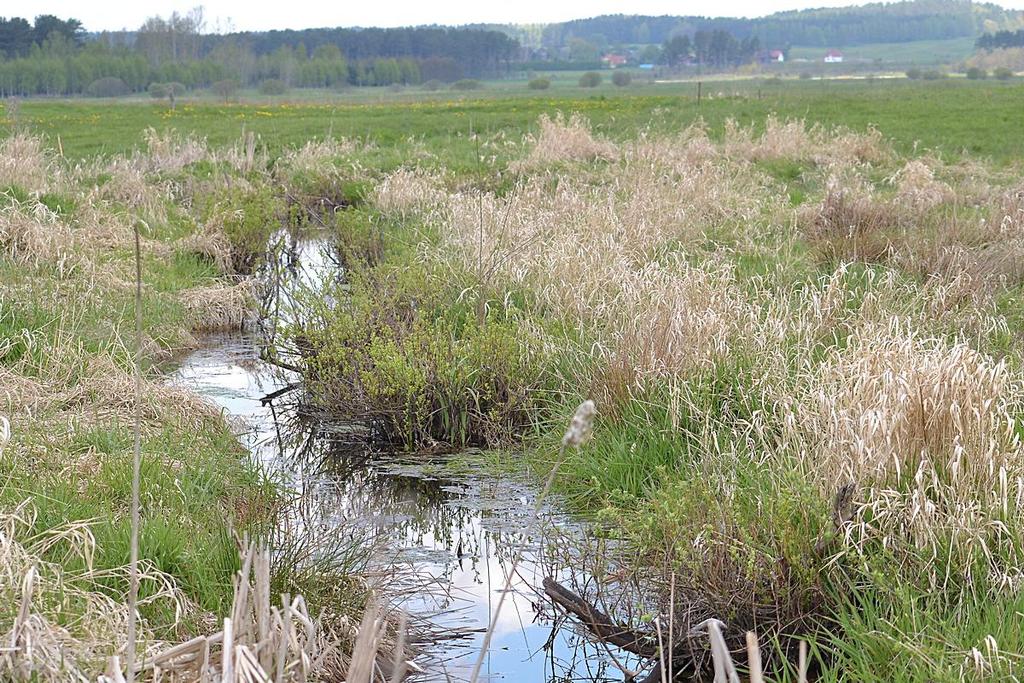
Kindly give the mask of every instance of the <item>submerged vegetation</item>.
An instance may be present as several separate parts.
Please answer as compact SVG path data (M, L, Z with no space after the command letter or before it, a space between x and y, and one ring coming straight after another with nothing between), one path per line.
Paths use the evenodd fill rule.
M331 241L342 269L299 297L280 329L272 360L302 372L307 407L332 418L365 422L374 441L390 450L508 449L518 465L545 476L558 467L556 487L578 510L599 515L634 566L594 578L642 585L676 635L666 646L677 672L711 670L706 636L692 636L709 618L724 621L723 642L744 666L747 630L758 634L769 680L795 680L802 645L820 680L909 681L1003 678L1020 669L1024 643L1016 623L1024 606L1024 453L1020 444L1024 193L1011 152L996 164L955 149L915 150L913 141L857 121L816 123L782 115L729 118L727 102L708 106L709 120L672 121L651 102L623 99L623 114L610 134L616 102L565 101L567 114L527 107L488 126L401 136L398 111L383 111L382 136L299 138L301 115L220 147L196 132L137 131L146 144L130 154L71 162L22 129L0 141L0 362L10 437L3 440L5 533L20 544L7 562L18 578L37 557L40 575L73 587L68 608L55 597L34 599L39 615L82 649L92 676L122 636L130 472L132 244L136 225L143 242L145 316L143 610L149 640L175 641L203 633L236 602L237 533L265 534L280 502L275 487L244 461L222 418L196 399L159 381L158 368L206 331L239 329L255 312L267 246L280 231L315 231ZM554 459L567 415L588 398L598 407L592 439ZM11 584L5 625L17 620L18 588ZM301 571L274 584L302 591ZM648 614L631 626L653 634ZM494 105L468 103L476 114ZM48 120L43 107L29 121Z

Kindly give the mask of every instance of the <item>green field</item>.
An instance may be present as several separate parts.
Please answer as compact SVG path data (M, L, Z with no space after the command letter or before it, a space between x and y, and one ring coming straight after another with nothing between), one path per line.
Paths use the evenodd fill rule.
M167 599L145 607L146 635L172 642L199 634L228 609L237 561L233 531L265 536L280 500L274 483L243 461L221 417L195 407L161 384L157 370L204 332L238 330L255 303L249 277L267 263L267 244L278 231L320 236L332 245L346 276L308 294L276 350L302 373L310 406L337 420L372 420L384 449L401 452L486 450L467 459L548 475L575 511L597 517L629 563L614 573L597 557L591 575L638 583L661 611L675 610L679 634L711 616L726 621L737 654L747 629L759 633L771 681L795 681L799 642L808 643L817 681L907 682L1011 679L1024 661L1024 505L1024 268L1022 82L754 79L704 82L698 103L693 82L579 89L568 74L540 95L511 80L468 94L373 89L232 103L182 99L174 110L148 101L27 100L4 108L0 128L0 365L13 438L0 444L6 482L0 500L8 510L26 498L39 515L16 525L52 579L37 609L66 626L96 671L120 631L88 627L89 605L124 598L130 451L134 229L144 249L145 475L143 556L189 608L181 620ZM332 566L296 578L285 566L274 583L327 608L357 580ZM100 581L84 570L85 554L37 542L47 528L94 519ZM590 442L560 448L568 418L584 399L596 400L598 415ZM21 583L8 582L0 632L17 618Z
M934 65L954 65L967 59L975 51L973 37L944 40L929 40L906 43L878 43L850 46L834 46L841 49L846 61L864 61L881 66ZM804 59L814 63L815 68L826 68L835 66L821 63L828 48L793 46L789 52L789 61Z
M925 84L900 81L749 81L711 81L703 84L704 101L697 105L694 83L641 85L620 89L609 84L594 90L561 87L539 96L518 85L518 91L494 88L466 96L399 92L383 94L374 89L364 97L381 97L381 102L359 102L355 95L325 103L302 101L227 104L204 101L182 102L176 110L141 100L125 103L29 100L20 105L20 121L61 148L70 159L125 152L140 146L143 130L149 127L197 133L216 146L235 142L244 130L256 132L272 154L287 146L330 135L356 138L387 147L404 140L417 139L434 146L475 132L512 134L533 128L539 113L578 112L587 117L599 132L616 140L632 136L640 127L659 134L678 131L701 118L715 134L730 117L741 124L759 123L769 114L858 130L876 127L902 151L931 150L953 158L965 152L1004 164L1024 158L1024 139L1019 134L1020 112L1024 107L1024 88L1019 81L974 83L960 80ZM0 131L10 127L10 118L0 119Z

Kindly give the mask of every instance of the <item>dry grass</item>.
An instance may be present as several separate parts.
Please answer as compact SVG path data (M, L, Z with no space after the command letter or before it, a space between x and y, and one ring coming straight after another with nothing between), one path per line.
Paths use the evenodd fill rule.
M56 168L52 155L45 149L40 138L22 132L18 132L0 141L0 187L13 186L20 187L28 192L38 194L48 191L51 186Z
M936 179L933 166L938 165L937 161L921 158L909 160L902 168L889 178L888 182L896 187L895 201L900 204L908 205L919 212L927 210L954 199L954 191L948 184Z
M823 167L843 167L882 163L892 158L892 152L885 143L879 131L873 128L863 134L843 129L830 130L817 124L807 126L803 120L782 120L770 115L765 121L764 130L758 133L754 126L743 128L734 120L726 121L723 149L728 156L753 161L765 161L782 160L813 163Z
M887 325L868 325L859 329L844 349L836 352L799 383L804 394L794 400L784 419L796 450L808 464L808 475L826 490L838 482L853 481L867 490L861 525L850 532L859 543L871 538L890 538L892 548L900 547L896 539L905 538L918 548L938 547L951 534L969 550L972 544L1001 534L999 521L1019 512L1024 464L1014 415L1019 414L1022 379L1003 362L995 361L961 343L952 344L921 337L895 319ZM1024 569L1020 557L1002 555L992 570L1017 577Z
M894 249L893 241L897 239L905 219L902 207L880 200L860 185L844 186L844 181L834 177L829 179L824 198L818 206L803 210L800 219L804 223L809 242L818 252L825 263L834 264L855 261L874 263L884 262L892 256Z
M303 173L316 174L324 173L340 162L349 160L355 151L359 150L359 145L354 141L342 138L327 137L321 140L311 140L301 147L286 151L279 160L276 167L283 169L292 174L299 174Z
M118 203L126 207L135 215L152 222L160 223L167 220L167 202L172 198L172 185L168 182L157 182L147 178L145 166L129 159L115 158L106 165L106 171L109 175L109 179L94 190L93 197L106 201Z
M464 296L483 296L497 306L511 290L528 289L538 312L578 326L594 344L578 350L582 389L599 399L609 415L650 386L668 387L668 415L692 414L696 406L682 404L703 372L742 357L751 367L750 385L731 401L782 406L780 415L757 414L736 424L737 438L763 444L766 467L777 448L795 457L826 499L841 482L856 482L858 513L847 531L847 550L855 554L875 541L903 553L939 553L952 542L955 566L968 567L968 557L980 549L990 561L983 581L991 590L1022 585L1024 566L1008 529L1020 528L1024 455L1015 430L1024 378L1016 367L995 360L977 347L1009 329L988 301L1002 287L1019 281L1024 194L987 188L979 171L952 172L933 158L912 159L888 173L888 188L876 189L869 181L892 156L875 133L857 135L771 120L763 134L731 127L722 143L713 143L698 126L671 140L645 141L625 147L614 161L586 167L570 179L536 171L504 198L470 193L449 195L450 210L436 216L443 242L433 255L475 275ZM729 264L731 249L705 250L704 243L733 241L738 252L787 254L787 244L807 238L825 265L821 281L780 292L769 274L743 284ZM758 585L741 585L745 568L727 564L742 529L731 535L727 525L720 538L719 582L726 608L737 595L768 591L782 620L795 615L783 603L799 592L767 555ZM825 188L820 203L794 210L778 202L768 181L749 162L775 159L814 163ZM702 451L726 472L738 466L739 456L717 442L707 442ZM875 264L877 272L847 267L853 261ZM936 573L926 579L938 588L946 581ZM567 152L543 160L580 159ZM762 241L782 236L771 252ZM520 170L536 168L534 152Z
M149 649L141 664L142 675L159 680L166 676L172 681L210 681L218 683L295 683L311 680L341 680L348 665L338 639L330 634L308 611L302 596L280 596L280 605L270 588L271 564L269 553L250 545L243 555L242 568L236 578L231 616L224 619L222 629L211 635L198 637L180 644ZM101 683L120 683L123 679L118 665L115 661L111 667L115 671L100 679Z
M578 114L574 114L567 118L560 111L553 119L544 113L538 120L539 133L527 139L527 144L532 145L531 150L526 158L512 165L513 170L526 171L552 164L571 162L586 162L598 160L612 160L618 156L618 149L614 143L595 137L587 120Z
M173 129L168 129L161 133L152 128L147 128L142 134L147 148L137 156L139 164L146 172L163 173L177 173L189 165L209 158L210 154L205 140L198 138L194 134L180 135Z
M125 673L120 665L126 646L128 606L100 586L114 578L125 579L128 567L100 571L92 567L95 542L88 522L71 522L42 532L36 531L35 512L27 501L12 511L0 513L0 588L6 607L5 622L11 626L2 636L5 646L0 655L0 676L12 681L124 683ZM356 627L342 623L343 633L335 635L309 613L302 597L272 596L270 587L271 567L269 552L250 546L243 554L242 568L236 579L231 615L223 620L224 629L177 644L159 640L143 623L139 641L147 644L139 656L140 680L207 681L222 683L283 683L314 680L344 680L349 666L348 655L357 636ZM142 562L139 576L150 588L138 604L167 603L179 617L196 609L175 585L173 579ZM378 654L391 649L392 621L374 607L379 623L370 642L370 675L347 679L367 683L384 679L376 663ZM84 568L74 572L64 568L71 557ZM61 557L61 563L46 558ZM395 661L405 662L400 653Z
M740 297L728 266L690 263L688 254L714 234L755 242L759 239L758 219L780 209L761 176L748 165L735 163L712 150L700 130L691 130L669 145L643 141L625 151L618 163L581 178L559 178L544 172L527 179L505 198L476 193L454 193L447 201L450 210L436 214L443 240L436 258L458 260L457 268L476 274L465 296L483 298L498 306L508 288L526 287L544 309L598 332L599 345L593 350L605 358L609 369L591 392L603 401L625 392L625 387L706 368L735 351L737 341L746 335L754 310Z
M390 174L375 186L370 198L371 203L382 214L398 218L406 218L422 212L429 212L439 207L446 198L446 194L439 189L437 179L415 169L402 168Z
M60 263L77 262L79 257L71 228L46 206L38 202L19 203L15 201L8 206L0 210L0 244L7 257L24 264L37 265L42 262L51 263Z
M100 586L113 578L125 579L127 568L108 570L94 569L92 561L95 544L88 522L70 522L42 532L36 531L35 513L30 503L26 502L12 510L0 514L0 589L5 607L4 622L11 625L3 637L5 648L0 655L0 676L13 681L91 682L102 669L103 660L124 648L128 611L126 606ZM193 609L170 577L143 563L140 567L141 578L152 586L152 591L142 603L169 603L177 614ZM84 569L74 571L65 569L71 558ZM145 638L153 643L153 634L143 630ZM61 562L52 561L53 556L63 558Z
M219 228L213 225L209 225L193 234L178 241L177 246L182 251L193 254L211 263L220 275L230 275L234 273L231 243Z
M187 313L187 318L194 332L209 332L239 330L243 328L255 301L254 283L248 279L233 285L223 284L195 288L183 291L180 296Z

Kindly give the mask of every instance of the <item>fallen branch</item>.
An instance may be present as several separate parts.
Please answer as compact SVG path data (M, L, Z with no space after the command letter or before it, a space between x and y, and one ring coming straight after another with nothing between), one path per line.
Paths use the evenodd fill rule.
M588 630L603 641L621 649L646 659L653 659L659 657L659 650L654 635L641 633L627 627L615 624L609 616L573 592L558 583L548 576L543 582L544 591L553 602L567 612L578 618Z

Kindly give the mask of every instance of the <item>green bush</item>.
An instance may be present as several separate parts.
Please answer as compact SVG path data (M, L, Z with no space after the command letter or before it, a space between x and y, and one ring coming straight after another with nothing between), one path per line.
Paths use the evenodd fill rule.
M282 95L286 93L288 89L286 84L281 79L266 79L260 83L259 88L260 93L264 95L273 96Z
M545 394L543 384L546 352L536 335L524 334L521 324L504 311L480 322L469 304L456 304L460 285L451 285L450 273L433 273L427 264L388 262L371 268L353 264L346 293L319 295L296 340L304 350L303 369L314 399L335 418L368 420L376 438L395 446L410 448L441 444L459 448L469 445L498 446L529 430L543 409L537 401ZM330 300L345 300L345 306L330 306Z
M534 90L545 90L549 88L551 84L550 80L546 78L535 78L530 80L528 84L529 89Z
M938 80L943 79L948 77L948 74L945 73L936 69L930 69L922 72L920 77L924 80Z
M799 74L800 81L801 80L808 80L812 78L812 74L808 72L804 71Z
M483 88L483 84L479 81L475 79L460 79L452 84L452 88L455 90L465 91L474 90L478 90Z
M912 67L905 72L907 78L913 80L919 80L922 76L922 70L916 67Z
M628 86L632 81L632 77L630 73L625 71L615 71L612 76L612 81L615 86L622 87Z
M987 78L988 74L985 70L978 67L970 67L966 72L966 77L971 80L979 80Z
M117 97L127 95L130 91L129 87L122 79L114 77L105 77L92 81L86 90L89 96L102 98L111 97Z
M591 71L585 73L579 78L578 85L581 87L590 88L599 86L603 80L600 73Z
M241 274L249 274L261 263L267 253L269 241L274 232L281 228L288 213L284 202L271 187L262 186L243 191L237 188L225 189L218 193L205 197L201 212L203 220L220 224L221 228L231 247L232 270Z
M422 84L422 88L427 91L437 91L441 89L443 85L441 81L437 79L431 79L426 81Z
M1014 71L1006 67L999 67L994 70L994 77L999 80L1008 80L1014 76Z

